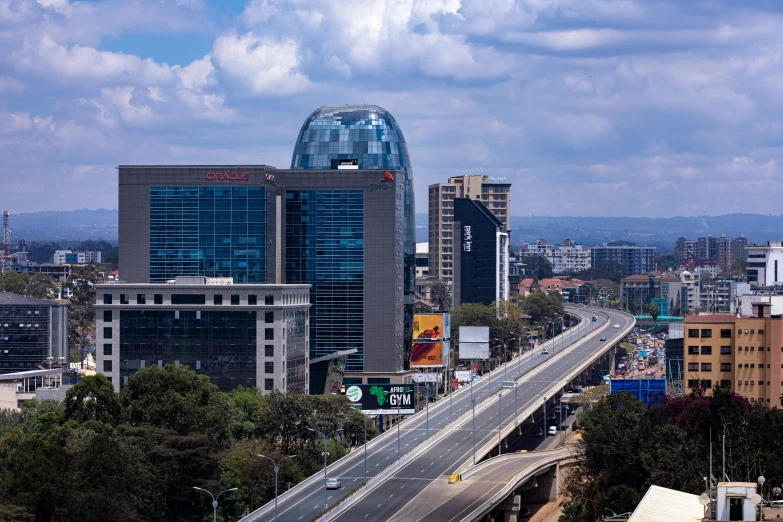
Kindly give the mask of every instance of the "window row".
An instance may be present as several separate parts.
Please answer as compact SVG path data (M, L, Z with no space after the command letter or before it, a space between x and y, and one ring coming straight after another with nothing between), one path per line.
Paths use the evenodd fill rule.
M206 294L172 294L170 297L171 304L195 305L206 304ZM284 296L289 298L284 299L284 304L294 304L306 302L305 294L294 296ZM147 304L147 294L136 294L136 304L143 305ZM247 296L247 305L254 306L258 304L258 296L252 294ZM231 305L240 305L241 296L237 294L230 294L230 301ZM223 294L213 294L213 305L223 305ZM119 303L125 305L130 303L130 295L122 293L119 296ZM153 294L153 304L158 305L163 305L163 294ZM103 304L108 305L113 304L113 294L103 294ZM264 305L269 306L274 305L274 295L264 295Z

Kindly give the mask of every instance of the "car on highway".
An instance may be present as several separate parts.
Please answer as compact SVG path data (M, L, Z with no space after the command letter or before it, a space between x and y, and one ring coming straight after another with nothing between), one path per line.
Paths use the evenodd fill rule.
M619 328L619 324L615 323L614 326L614 328Z
M555 426L550 426L548 430L548 436L555 436L557 433L557 427Z
M548 348L544 348L542 352L540 353L543 354L548 355L549 353Z
M543 429L540 427L535 427L533 434L536 437L543 437L544 435Z
M338 479L332 478L328 478L326 482L326 488L327 490L332 489L339 489L342 487L341 483Z
M602 335L599 340L602 341L606 341L606 336Z

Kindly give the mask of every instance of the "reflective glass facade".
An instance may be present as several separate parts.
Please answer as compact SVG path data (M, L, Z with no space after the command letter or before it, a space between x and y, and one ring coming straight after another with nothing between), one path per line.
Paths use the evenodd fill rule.
M364 244L364 192L360 190L287 190L285 198L286 232L285 275L287 284L311 283L310 348L310 359L317 358L341 350L356 348L359 352L348 357L348 371L363 371Z
M256 386L256 311L225 311L121 310L120 314L120 375L122 383L136 371L147 366L179 362L192 368L198 373L206 375L223 391L230 391L239 385Z
M404 194L404 221L405 233L404 256L405 342L405 364L408 364L412 326L415 270L415 216L412 171L406 143L401 129L394 117L383 108L373 105L322 107L312 113L302 125L292 156L292 169L334 169L334 160L357 160L359 169L395 169L405 173ZM346 371L356 371L357 364L349 360ZM314 308L318 307L317 301L313 299Z
M49 308L45 306L18 306L10 305L0 307L0 374L34 370L44 363L49 355L50 341Z
M152 283L169 281L180 275L200 275L210 277L233 277L236 283L266 283L266 243L267 197L265 188L257 186L236 187L150 187L150 262L149 279Z
M289 391L297 393L307 393L306 384L307 366L306 351L308 348L306 345L307 311L292 311L290 312L285 312L287 317L286 326L286 379Z

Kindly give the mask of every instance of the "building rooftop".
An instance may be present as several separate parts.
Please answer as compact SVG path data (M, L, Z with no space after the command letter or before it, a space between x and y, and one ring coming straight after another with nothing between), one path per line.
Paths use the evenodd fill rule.
M736 315L726 314L714 314L712 315L686 315L684 321L686 323L734 323L738 318ZM745 316L741 318L748 318Z
M649 275L647 274L640 274L636 275L633 275L622 278L622 281L648 281L649 279Z
M418 242L420 243L416 243L416 254L428 254L429 252L429 243L427 242Z
M704 517L705 509L699 502L699 496L653 485L646 492L644 497L627 522L658 522L662 521L673 522L701 522Z
M30 306L35 305L52 306L56 306L69 303L66 301L55 301L30 297L4 291L0 295L0 305L23 305Z

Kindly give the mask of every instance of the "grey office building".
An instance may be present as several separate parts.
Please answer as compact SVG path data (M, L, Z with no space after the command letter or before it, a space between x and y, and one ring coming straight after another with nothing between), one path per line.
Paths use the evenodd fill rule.
M623 266L626 271L625 276L645 274L655 269L655 247L649 246L639 246L632 242L624 241L615 241L592 247L591 257L592 268L600 268L600 264L611 263L617 263Z

